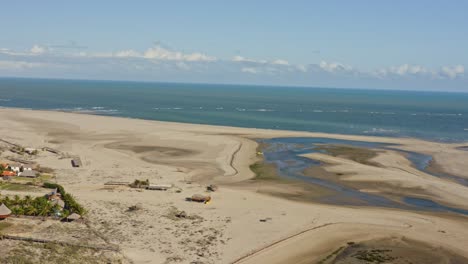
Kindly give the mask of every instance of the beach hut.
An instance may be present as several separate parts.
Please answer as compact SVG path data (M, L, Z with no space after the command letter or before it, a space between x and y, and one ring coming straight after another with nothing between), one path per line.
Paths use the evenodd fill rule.
M17 175L18 174L14 171L3 171L2 174L3 177L12 177Z
M33 170L26 170L22 172L20 172L18 176L22 177L35 178L37 177L37 172Z
M80 158L78 157L74 158L71 160L71 162L73 167L82 167L82 163Z
M0 219L4 219L10 216L11 214L11 210L2 203L0 206Z
M81 218L81 216L79 214L73 213L71 214L67 217L66 216L66 221L70 222L75 221Z
M200 202L207 203L211 201L211 197L208 195L195 194L193 195L192 196L190 200L196 202Z

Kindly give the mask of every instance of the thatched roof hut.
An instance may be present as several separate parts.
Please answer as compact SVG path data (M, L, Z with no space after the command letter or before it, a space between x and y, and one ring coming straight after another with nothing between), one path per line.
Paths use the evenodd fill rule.
M0 206L0 219L4 219L11 215L11 210L6 206L2 203Z

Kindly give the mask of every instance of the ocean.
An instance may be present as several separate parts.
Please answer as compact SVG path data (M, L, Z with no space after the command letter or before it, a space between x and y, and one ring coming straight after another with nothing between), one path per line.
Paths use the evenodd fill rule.
M0 107L14 107L35 109L67 111L155 120L231 126L363 135L402 137L412 137L441 142L457 142L468 141L468 93L343 89L292 87L208 84L153 83L137 82L111 81L66 80L0 78Z

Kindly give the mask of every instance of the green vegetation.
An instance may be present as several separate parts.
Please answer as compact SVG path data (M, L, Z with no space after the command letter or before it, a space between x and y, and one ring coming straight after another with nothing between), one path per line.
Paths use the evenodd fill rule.
M317 146L317 150L324 152L329 155L349 159L362 164L374 166L380 166L380 164L370 160L378 155L378 151L370 149L344 145L322 145L318 147Z
M39 197L33 198L28 195L21 199L18 195L15 195L12 199L8 196L0 198L0 203L6 204L4 205L11 209L13 215L41 216L53 216L57 212L61 211L61 208L57 205L52 205L46 197Z
M264 162L257 162L251 165L250 164L250 169L255 175L255 180L280 180L281 178L277 176L277 171L275 165Z
M42 173L47 174L51 174L55 171L52 168L39 166L36 168L36 172L37 171L42 174Z
M13 225L12 223L3 221L1 222L0 223L0 232L9 227Z
M18 191L33 191L31 192L38 191L36 190L38 189L31 184L24 184L14 183L4 182L0 182L0 188L1 190Z
M53 263L62 263L75 264L88 263L92 264L105 263L123 263L122 258L118 255L109 252L83 248L75 246L57 244L53 243L47 243L43 244L39 243L18 242L5 253L0 255L0 263L18 264Z
M43 187L51 189L56 189L59 191L57 192L61 194L62 199L65 203L65 206L64 215L67 216L72 213L76 213L80 215L82 215L86 213L85 209L79 204L71 194L65 192L65 189L60 185L59 184L46 182L47 183L44 183Z
M381 263L390 262L396 259L397 258L388 255L387 253L393 251L391 250L377 249L374 249L370 250L361 250L352 256L360 260L373 263Z
M144 180L140 180L136 179L133 183L130 184L130 187L135 188L146 188L150 184L148 179Z
M342 246L340 247L325 257L325 258L318 262L319 264L323 264L336 258L336 256L345 248Z

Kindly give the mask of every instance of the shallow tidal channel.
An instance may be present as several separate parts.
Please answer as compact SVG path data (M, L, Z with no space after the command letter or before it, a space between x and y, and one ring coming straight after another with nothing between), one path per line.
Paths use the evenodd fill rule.
M399 150L392 144L346 140L323 138L310 138L298 137L296 138L281 138L263 139L257 140L260 144L264 159L264 163L269 164L274 166L279 177L284 179L302 182L306 184L315 185L328 190L327 194L319 198L318 202L341 205L386 207L410 210L419 210L437 212L451 212L461 214L468 215L468 210L446 206L438 203L432 200L409 196L400 196L399 199L390 199L382 195L360 191L339 180L335 177L326 177L312 173L305 174L305 171L322 166L323 165L320 161L300 156L305 154L316 153L332 154L333 147L342 147L353 155L353 149L357 151L355 158L360 159L365 163L367 158L371 155L372 151L377 149L399 151L409 159L415 168L436 177L445 177L464 185L468 184L465 179L443 173L435 173L428 169L432 160L431 156L420 153ZM369 161L368 165L372 165Z

